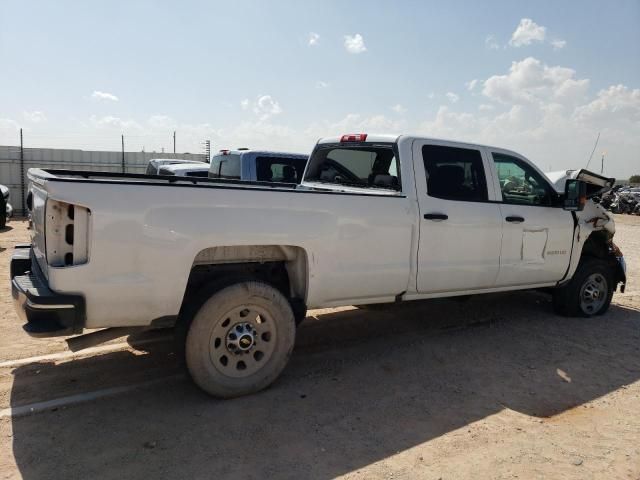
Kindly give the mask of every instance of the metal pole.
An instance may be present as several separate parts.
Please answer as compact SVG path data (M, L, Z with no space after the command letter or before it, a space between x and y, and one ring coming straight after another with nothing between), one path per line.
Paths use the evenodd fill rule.
M175 155L176 151L176 131L174 131L173 134L173 152Z
M122 151L122 172L124 175L125 171L125 159L124 140L124 136L122 133L121 137Z
M22 128L20 128L20 163L21 185L21 209L22 215L26 215L25 202L25 182L24 159L23 133Z

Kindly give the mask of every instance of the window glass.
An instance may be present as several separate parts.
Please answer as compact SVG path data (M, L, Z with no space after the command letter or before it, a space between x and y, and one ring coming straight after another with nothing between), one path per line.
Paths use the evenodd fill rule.
M199 170L197 171L186 172L185 175L185 176L196 177L207 177L208 175L208 171L204 170Z
M302 177L306 163L306 159L301 159L282 157L257 157L256 161L257 181L293 183L301 183Z
M492 153L493 158L496 168L502 194L502 199L503 203L530 205L542 205L551 206L553 199L552 191L549 185L538 172L525 162L515 157L509 155L498 153Z
M166 168L161 167L159 170L158 174L161 175L167 175L172 176L176 174L170 170Z
M472 201L483 201L488 199L485 174L480 151L471 149L434 145L425 145L422 149L423 160L427 178L427 192L429 196L451 200Z
M397 190L401 189L398 173L399 169L398 162L392 147L384 145L377 146L338 147L332 146L320 147L315 151L310 160L306 181L312 181L345 185L368 188L380 188Z
M217 155L212 157L209 177L212 178L241 179L240 170L240 155L228 154L226 155Z

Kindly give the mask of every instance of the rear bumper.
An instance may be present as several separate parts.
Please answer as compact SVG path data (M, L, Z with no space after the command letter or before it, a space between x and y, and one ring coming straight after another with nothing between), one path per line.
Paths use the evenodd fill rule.
M20 319L25 322L23 329L30 335L36 337L49 337L74 334L82 331L85 319L85 309L83 296L75 295L59 294L51 290L46 279L35 262L31 257L31 249L24 246L19 246L15 249L11 262L11 273L12 295L15 309Z

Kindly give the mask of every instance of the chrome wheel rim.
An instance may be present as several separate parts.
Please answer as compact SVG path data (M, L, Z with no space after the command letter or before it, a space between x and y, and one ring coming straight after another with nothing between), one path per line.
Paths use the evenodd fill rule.
M585 314L591 315L598 312L606 302L608 292L608 288L606 279L601 273L595 273L586 278L580 292L580 307Z
M235 308L223 315L212 329L209 344L209 355L213 364L218 371L228 377L239 378L250 376L258 371L266 365L274 352L277 333L274 320L266 310L253 305L244 305Z

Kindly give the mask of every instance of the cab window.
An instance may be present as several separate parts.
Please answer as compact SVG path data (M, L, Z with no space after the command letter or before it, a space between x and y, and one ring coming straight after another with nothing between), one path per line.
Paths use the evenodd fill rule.
M498 176L503 202L509 204L552 206L554 196L550 186L537 171L525 162L515 157L505 154L493 152L492 154Z
M306 163L306 159L301 159L282 157L265 157L256 157L256 166L257 180L271 182L298 183L302 182L302 177Z
M398 161L392 146L383 145L359 146L350 147L346 146L320 146L314 153L309 161L309 165L306 180L312 182L328 183L367 188L379 188L400 191L401 187Z
M480 150L436 145L424 145L422 151L424 166L427 176L427 192L429 196L448 200L469 201L484 201L488 200L486 179Z
M241 166L240 155L230 154L225 155L217 155L212 158L210 171L209 172L209 177L213 178L234 179L241 180Z

